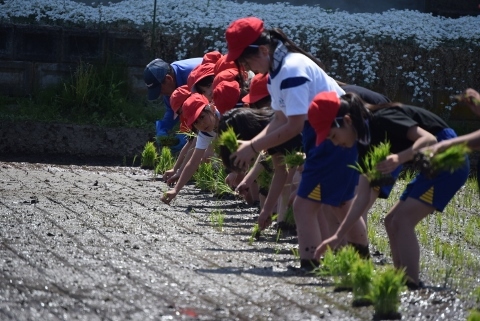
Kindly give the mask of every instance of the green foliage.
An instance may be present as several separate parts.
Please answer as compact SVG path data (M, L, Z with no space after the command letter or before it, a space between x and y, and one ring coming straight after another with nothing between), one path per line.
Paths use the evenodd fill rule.
M221 133L218 138L218 145L227 147L230 152L233 153L238 149L238 142L237 140L238 136L235 132L233 128L234 127L228 126L226 130Z
M478 310L471 310L469 316L468 315L467 321L480 321L480 311Z
M170 148L166 147L162 147L161 150L160 154L158 157L157 164L155 168L155 174L164 174L165 172L173 167L175 163L175 159L172 154Z
M372 279L374 271L374 267L371 260L358 260L353 263L350 270L353 288L353 292L354 300L366 300L370 301L369 296L371 291L372 285Z
M295 220L293 211L293 207L291 206L290 205L287 209L285 217L285 222L290 225L295 225Z
M249 245L252 245L254 241L259 239L261 234L261 231L259 226L258 223L255 223L252 229L252 231L249 240Z
M333 276L335 285L337 289L353 289L353 284L352 279L350 271L351 266L361 258L358 253L352 246L348 245L343 247L335 253L330 249L327 250L324 256L321 267L315 273L320 276Z
M166 146L164 147L174 146L178 144L179 143L179 139L174 135L170 134L171 135L160 136L156 136L156 140L159 146Z
M201 190L204 191L208 191L210 190L211 182L213 181L214 177L214 170L211 162L204 162L199 165L199 166L193 177L195 181L195 186Z
M223 231L223 227L224 223L225 213L220 210L217 209L217 210L212 211L210 215L210 221L212 225L213 226L220 231Z
M284 163L288 166L286 167L292 168L294 167L303 165L305 158L304 160L305 155L301 152L294 150L295 151L287 152L284 157Z
M454 145L443 151L433 156L430 161L432 169L435 171L447 170L453 172L464 165L467 154L471 152L470 148L465 144L460 144Z
M195 181L195 186L204 191L208 191L219 197L220 197L226 194L232 194L233 192L231 188L225 183L225 179L227 175L224 168L221 165L221 160L217 158L211 158L210 162L202 163L200 165L193 177Z
M374 306L375 314L380 315L397 314L400 304L400 295L405 287L405 274L403 270L396 269L392 266L387 266L384 270L374 274L372 281L372 289L370 297Z
M265 164L264 167L266 166L270 169L265 169L261 171L257 179L257 184L258 182L259 187L264 188L268 190L271 184L271 183L273 176L273 164L272 159L270 155L268 155L263 163Z
M141 168L150 169L154 169L157 160L158 154L154 142L147 142L142 153L141 158Z
M1 119L18 120L31 120L49 122L56 122L98 125L108 127L125 127L150 128L159 114L152 104L145 105L145 100L140 100L131 95L133 91L129 83L127 65L113 64L108 61L106 63L92 64L80 62L69 80L62 83L33 93L32 98L18 98L5 104L0 100L0 115Z
M371 147L371 148L364 157L361 164L357 163L354 165L348 166L354 169L365 175L369 181L371 186L380 186L388 183L384 183L385 179L390 182L391 175L386 176L377 170L377 164L385 159L390 153L391 144L388 140L383 142L376 146Z

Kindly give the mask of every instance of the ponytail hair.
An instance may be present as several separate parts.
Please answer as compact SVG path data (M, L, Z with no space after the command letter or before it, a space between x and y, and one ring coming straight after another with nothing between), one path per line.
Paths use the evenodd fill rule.
M258 109L246 108L234 108L225 113L220 120L218 128L218 135L220 136L222 132L226 131L228 127L232 127L237 136L241 140L250 140L260 133L268 124L273 118L274 114L274 110L270 108L262 108ZM234 166L230 156L232 154L229 149L224 146L219 146L219 155L224 165L228 170L236 171L241 170Z
M348 93L340 97L340 107L337 113L337 117L342 117L348 114L352 120L353 125L357 133L358 137L363 137L367 136L367 131L368 131L366 123L367 120L371 119L372 115L370 111L367 107L367 103L357 95L353 93Z

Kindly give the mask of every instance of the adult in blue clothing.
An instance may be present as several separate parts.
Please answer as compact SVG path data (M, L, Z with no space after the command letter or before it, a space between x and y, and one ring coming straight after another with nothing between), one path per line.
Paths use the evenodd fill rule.
M163 96L164 104L166 109L162 120L156 121L156 136L165 136L171 131L178 121L178 120L170 105L170 96L175 89L183 85L187 84L187 79L191 71L197 66L202 63L202 57L177 61L170 64L159 58L155 59L148 64L144 71L144 80L148 90L148 100L155 100ZM177 138L179 139L179 143L171 148L173 152L179 151L186 144L186 136L183 134L176 134Z

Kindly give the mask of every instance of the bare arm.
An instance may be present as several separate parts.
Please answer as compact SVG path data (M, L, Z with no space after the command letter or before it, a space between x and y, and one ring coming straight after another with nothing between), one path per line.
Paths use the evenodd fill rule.
M165 193L161 200L168 204L179 192L193 175L198 168L200 164L205 151L205 149L198 149L196 148L193 153L190 159L181 173L178 181L174 188Z
M241 168L246 167L250 162L256 152L277 146L300 134L303 128L305 119L305 115L298 115L286 117L282 112L276 111L273 119L259 134L249 141L240 141L240 145L236 152L230 156L235 159L234 164Z

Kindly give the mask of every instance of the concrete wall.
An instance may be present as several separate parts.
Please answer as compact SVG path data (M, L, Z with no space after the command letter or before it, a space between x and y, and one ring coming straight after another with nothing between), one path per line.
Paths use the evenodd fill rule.
M130 80L136 91L145 93L142 73L145 65L149 62L148 51L144 47L144 40L141 34L137 32L121 32L102 30L78 30L55 27L45 27L4 24L0 25L0 90L2 94L23 96L69 78L80 61L89 62L103 62L109 60L126 63L129 67Z

